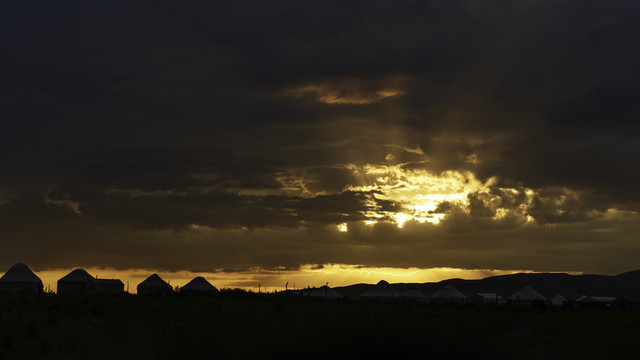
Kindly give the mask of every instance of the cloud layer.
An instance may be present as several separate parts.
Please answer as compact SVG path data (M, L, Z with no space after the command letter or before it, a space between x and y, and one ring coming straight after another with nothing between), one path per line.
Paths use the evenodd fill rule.
M609 2L606 7L595 1L505 1L491 2L434 0L397 2L369 1L356 2L256 1L178 3L137 1L98 4L9 1L0 5L0 30L4 33L0 91L0 242L7 251L0 264L25 261L43 269L85 266L205 271L224 269L270 268L333 263L388 267L442 267L619 272L637 267L632 258L640 249L634 242L640 205L640 150L637 96L640 92L639 5L628 1Z

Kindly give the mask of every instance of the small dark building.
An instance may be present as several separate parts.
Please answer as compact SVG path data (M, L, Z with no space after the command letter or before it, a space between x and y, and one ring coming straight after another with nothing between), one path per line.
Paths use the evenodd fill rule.
M93 282L96 294L115 295L122 294L124 291L124 285L122 281L118 279L94 279Z

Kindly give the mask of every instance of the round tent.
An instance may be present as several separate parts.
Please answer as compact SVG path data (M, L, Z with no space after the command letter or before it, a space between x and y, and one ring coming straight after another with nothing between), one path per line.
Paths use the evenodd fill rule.
M557 295L552 298L551 297L550 304L553 306L558 306L556 307L562 306L567 301L564 297L560 295Z
M19 263L12 266L0 279L0 291L9 291L39 294L43 292L43 284L40 278L33 273L25 264Z
M88 273L82 269L76 269L74 270L57 281L57 294L85 294L93 292L92 280L93 282L94 278Z
M541 301L546 302L547 298L542 295L534 289L528 286L515 293L508 297L508 301L519 303L530 303L536 301Z
M164 295L169 294L173 292L171 285L164 281L161 277L154 273L142 282L137 286L137 293L140 295Z
M319 298L330 299L341 299L344 297L343 296L331 288L326 285L322 286L322 287L315 289L310 292L306 294L306 296Z
M503 304L504 302L503 298L497 294L495 293L476 293L471 296L471 301L475 303L486 304Z
M430 298L431 302L446 303L464 303L466 300L466 296L459 291L452 285L446 285L441 288L433 294Z
M576 299L577 302L592 303L610 303L614 302L617 298L613 297L600 297L583 295Z
M218 289L217 289L205 279L202 277L198 276L185 285L180 289L180 293L195 294L213 294L218 293Z
M390 284L384 280L379 281L373 288L371 288L360 295L360 299L368 299L389 300L393 300L398 298L400 294Z

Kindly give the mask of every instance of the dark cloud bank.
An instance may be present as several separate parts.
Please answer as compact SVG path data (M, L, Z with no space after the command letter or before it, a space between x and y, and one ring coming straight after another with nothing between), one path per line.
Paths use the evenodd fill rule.
M18 260L32 263L34 268L89 266L139 267L172 270L296 267L301 264L345 263L378 266L456 267L561 271L619 272L637 268L640 195L640 101L640 4L630 1L440 1L387 2L251 1L181 3L162 1L84 2L4 1L0 7L0 29L3 52L0 62L0 232L5 267ZM424 170L437 175L447 171L469 171L490 189L470 193L464 207L443 201L434 212L447 215L439 225L408 223L401 229L383 220L367 228L371 208L383 214L406 211L402 202L384 198L379 190L348 188L372 184L353 170L368 164L396 166L404 170ZM335 231L341 222L350 225L347 234Z

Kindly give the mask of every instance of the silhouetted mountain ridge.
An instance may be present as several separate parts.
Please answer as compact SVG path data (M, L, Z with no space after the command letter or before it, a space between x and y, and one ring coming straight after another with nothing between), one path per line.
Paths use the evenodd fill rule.
M564 273L524 273L496 276L475 280L449 279L434 283L396 283L391 285L397 290L401 292L414 287L429 296L445 285L452 285L467 296L478 292L495 293L505 298L526 286L530 286L548 298L557 295L561 295L570 300L575 299L582 295L622 297L632 301L640 301L640 269L615 275L598 275L594 274L572 275ZM370 284L355 284L348 286L336 288L336 290L345 296L354 299L374 285Z

